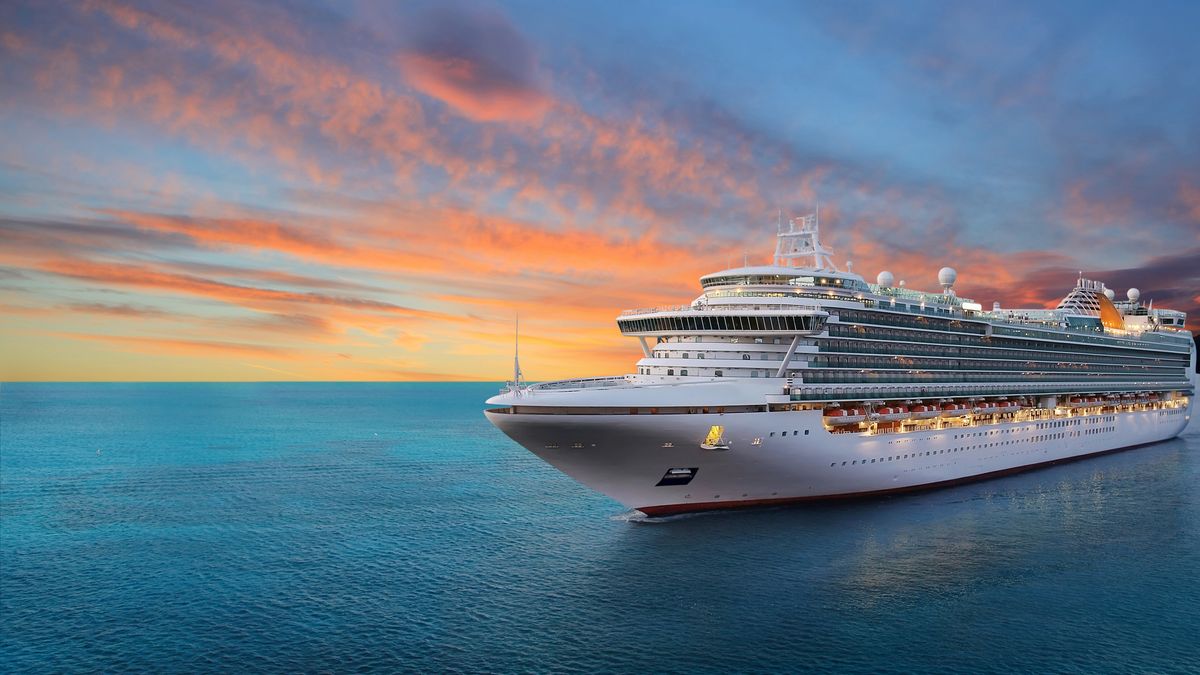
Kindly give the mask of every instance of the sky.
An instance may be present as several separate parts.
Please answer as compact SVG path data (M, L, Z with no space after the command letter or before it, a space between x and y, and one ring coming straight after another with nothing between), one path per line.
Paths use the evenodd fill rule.
M1200 3L1014 2L407 2L4 2L0 13L0 380L501 380L511 374L514 318L520 316L522 366L530 380L631 372L641 349L615 329L623 309L687 303L699 293L698 277L743 261L768 262L778 212L802 216L820 205L821 231L837 262L869 278L885 268L914 288L935 289L940 266L957 267L959 295L1009 307L1053 307L1082 274L1189 314L1190 329L1200 325Z

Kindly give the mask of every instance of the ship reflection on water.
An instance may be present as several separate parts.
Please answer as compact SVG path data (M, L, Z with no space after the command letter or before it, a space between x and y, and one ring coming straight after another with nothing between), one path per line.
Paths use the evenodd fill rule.
M763 648L785 650L788 643L810 658L830 658L829 665L892 663L900 670L928 666L931 653L950 667L1027 669L1045 663L1079 664L1070 650L1132 634L1141 623L1158 635L1180 634L1174 650L1189 642L1183 635L1200 616L1184 602L1162 602L1176 592L1195 594L1197 583L1179 579L1196 560L1188 542L1200 541L1195 491L1197 436L1189 436L1131 451L986 482L894 498L686 516L631 527L611 547L606 562L614 572L596 580L595 593L631 596L630 585L640 578L662 610L648 603L642 609L720 633L717 624L736 623L739 635ZM996 653L998 640L1030 651L1024 654ZM1064 651L1052 656L1055 643Z

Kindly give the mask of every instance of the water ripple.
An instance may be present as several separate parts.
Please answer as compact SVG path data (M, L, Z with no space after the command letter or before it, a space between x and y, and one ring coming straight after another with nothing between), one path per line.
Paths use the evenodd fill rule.
M1200 672L1200 617L1200 439L1196 436L986 483L880 500L647 519L579 486L500 436L480 415L479 404L494 385L278 385L3 385L0 399L0 672L135 671L770 672L806 670L849 672Z

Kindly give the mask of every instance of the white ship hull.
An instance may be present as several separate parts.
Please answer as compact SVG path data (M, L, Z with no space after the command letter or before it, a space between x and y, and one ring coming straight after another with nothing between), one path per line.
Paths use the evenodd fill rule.
M1067 416L1052 420L1010 421L898 433L830 433L824 426L820 410L724 414L622 415L541 415L486 411L489 420L525 448L584 485L609 496L627 506L655 516L714 509L872 495L934 487L990 477L1168 439L1180 434L1190 418L1192 402L1186 407ZM730 448L720 452L699 448L710 425L723 425ZM692 479L685 484L660 484L671 469L692 469Z
M702 293L688 305L625 311L616 321L622 334L638 339L642 353L634 374L525 384L515 354L513 380L487 404L506 407L486 411L490 421L537 456L587 486L650 515L913 490L983 478L1172 438L1188 424L1195 394L1196 351L1183 312L1143 305L1136 287L1119 303L1113 290L1081 276L1056 309L985 309L952 290L958 273L948 266L937 271L941 292L929 293L895 284L891 272L881 272L872 286L856 273L838 271L818 238L817 214L780 223L773 265L745 265L701 276Z

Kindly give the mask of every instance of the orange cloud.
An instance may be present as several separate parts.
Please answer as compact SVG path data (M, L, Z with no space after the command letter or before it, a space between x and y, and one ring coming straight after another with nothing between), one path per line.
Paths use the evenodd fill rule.
M302 293L239 285L159 270L132 264L98 263L81 260L60 259L44 262L37 267L42 271L85 281L122 286L130 286L151 290L163 290L200 296L235 303L298 303L335 306L359 310L377 311L424 318L446 317L437 313L401 306L386 302L343 296L333 296L314 292Z
M443 101L465 116L480 121L513 121L532 122L540 120L550 106L550 99L537 90L521 86L499 86L485 82L477 65L460 58L441 58L415 54L404 54L398 57L398 62L412 86L423 93Z
M231 355L276 358L288 358L294 354L291 350L273 346L255 344L219 341L211 341L135 336L69 333L54 333L60 337L79 340L96 341L114 345L127 350L137 352L147 351L188 356L209 356L226 357Z

